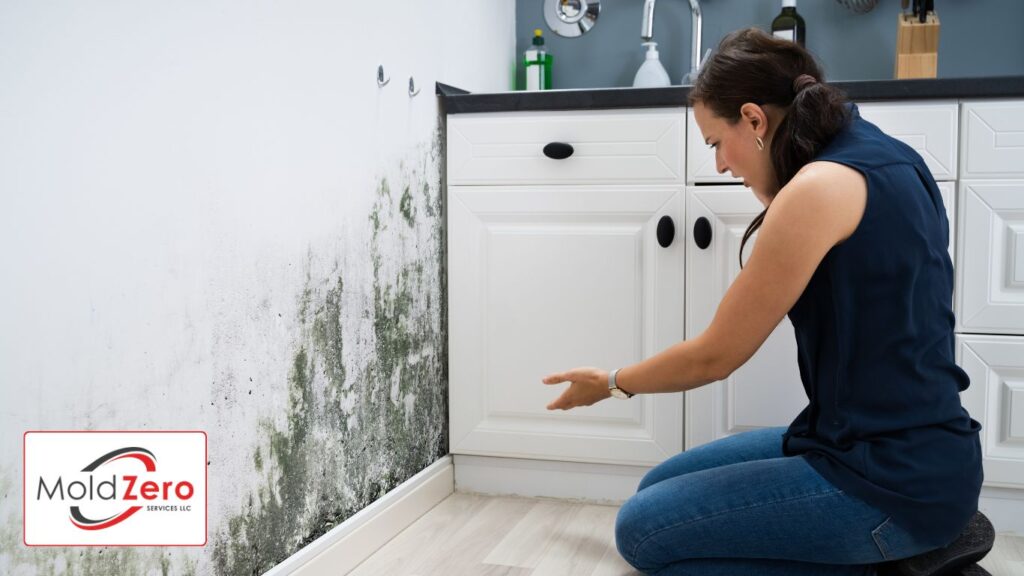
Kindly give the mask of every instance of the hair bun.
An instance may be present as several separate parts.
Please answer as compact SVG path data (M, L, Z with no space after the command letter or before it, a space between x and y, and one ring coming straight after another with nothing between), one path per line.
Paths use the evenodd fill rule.
M807 87L818 82L818 80L812 76L807 74L802 74L793 80L793 90L794 94L798 94Z

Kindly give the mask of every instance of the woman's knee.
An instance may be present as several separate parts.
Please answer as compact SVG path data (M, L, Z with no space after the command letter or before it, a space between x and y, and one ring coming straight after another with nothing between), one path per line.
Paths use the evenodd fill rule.
M651 538L654 530L650 508L642 503L644 495L636 495L631 498L618 510L615 526L615 540L617 549L621 557L634 568L642 572L650 573L665 567L664 559L658 550L658 544Z
M660 465L648 471L640 480L637 490L639 492L654 484L663 480L665 476Z
M641 566L636 557L636 551L642 529L643 516L636 505L636 496L625 502L618 512L615 524L615 543L620 556L629 564L638 570L644 570L647 566Z

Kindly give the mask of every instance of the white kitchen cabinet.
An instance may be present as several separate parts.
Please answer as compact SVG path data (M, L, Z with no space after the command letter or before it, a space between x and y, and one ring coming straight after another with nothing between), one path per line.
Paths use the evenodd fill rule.
M958 331L970 333L1024 334L1024 180L965 180L960 183L959 196L959 234L957 282L957 313Z
M449 185L553 184L560 183L625 184L674 183L683 181L685 117L680 109L516 112L464 114L451 117L447 133ZM553 160L543 154L545 145L557 142L573 146L572 155L562 160Z
M986 179L1024 179L1024 100L992 100L964 102L962 106L961 117L964 150L960 176L963 180Z
M686 447L691 448L728 435L761 427L787 426L807 402L800 379L794 331L789 319L785 317L752 358L726 379L686 392ZM746 228L763 207L749 188L734 185L689 187L687 191L687 271L686 338L696 337L710 325L721 299L739 272L739 247ZM700 248L694 240L693 232L702 218L710 224L711 240L706 248ZM757 237L756 232L744 247L744 262L748 259Z
M957 196L957 241L956 276L957 362L969 375L972 384L961 396L965 408L982 426L981 438L986 489L1024 488L1024 336L1024 251L1024 99L971 101L961 103L961 158ZM1009 500L998 500L1019 518L1024 502L1019 495ZM1019 520L1003 522L1020 530Z
M957 172L958 128L958 106L955 100L934 102L874 102L858 104L861 116L876 125L886 133L908 144L920 154L937 181L955 180ZM687 183L740 183L730 174L717 174L713 150L706 144L690 109L687 115Z
M683 395L641 395L625 401L613 398L567 411L545 409L569 384L544 385L540 379L549 373L587 365L610 369L638 362L683 339L685 230L683 171L684 114L681 108L590 113L527 113L523 122L540 133L534 136L504 114L450 115L448 123L448 265L450 401L450 451L455 454L642 466L654 465L682 450ZM540 150L551 140L571 144L575 154L564 160L547 159ZM665 248L657 241L659 224L671 220L676 233ZM480 158L520 158L512 169ZM660 168L649 169L649 159L656 159ZM594 184L607 179L622 184Z
M957 362L970 377L971 385L961 395L963 404L974 419L982 424L981 439L985 480L987 486L1024 488L1024 339L1018 337L967 335L957 335Z

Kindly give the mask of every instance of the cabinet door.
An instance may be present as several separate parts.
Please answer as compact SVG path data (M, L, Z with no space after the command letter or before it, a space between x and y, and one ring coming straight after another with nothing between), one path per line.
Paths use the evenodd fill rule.
M970 378L970 386L961 395L962 403L974 419L982 424L981 438L986 485L1024 488L1024 337L957 335L957 361Z
M877 125L883 132L905 143L918 152L937 181L955 180L957 176L958 128L958 104L954 101L942 102L877 102L858 104L861 117Z
M799 375L794 331L789 319L785 317L754 356L727 379L686 392L686 447L690 448L732 434L761 427L786 426L807 403ZM687 188L687 268L686 338L694 338L708 327L725 292L740 271L738 253L743 234L750 222L763 208L750 189L740 186L703 186ZM700 219L706 219L711 227L711 243L705 248L700 248L694 240L694 230ZM756 233L744 248L744 257L748 257L756 241Z
M448 276L449 280L450 450L454 453L640 465L653 465L682 450L683 395L641 395L628 400L609 398L588 407L551 411L545 409L568 385L544 385L540 380L549 373L590 365L608 370L642 360L683 339L684 188L677 186L560 186L523 187L448 187ZM662 218L671 218L677 234L666 248L659 244L656 231Z
M1024 180L985 181L981 180L967 180L960 183L957 211L959 235L956 277L957 332L978 333L1024 334Z
M964 103L962 109L963 151L963 162L961 168L961 179L990 178L1024 178L1024 100L996 100Z

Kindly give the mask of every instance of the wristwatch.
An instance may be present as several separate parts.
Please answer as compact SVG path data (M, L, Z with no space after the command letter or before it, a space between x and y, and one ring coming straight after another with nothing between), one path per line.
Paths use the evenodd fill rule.
M614 369L609 374L609 391L613 397L625 400L630 398L635 395L624 390L617 387L616 382L616 376L620 369Z

